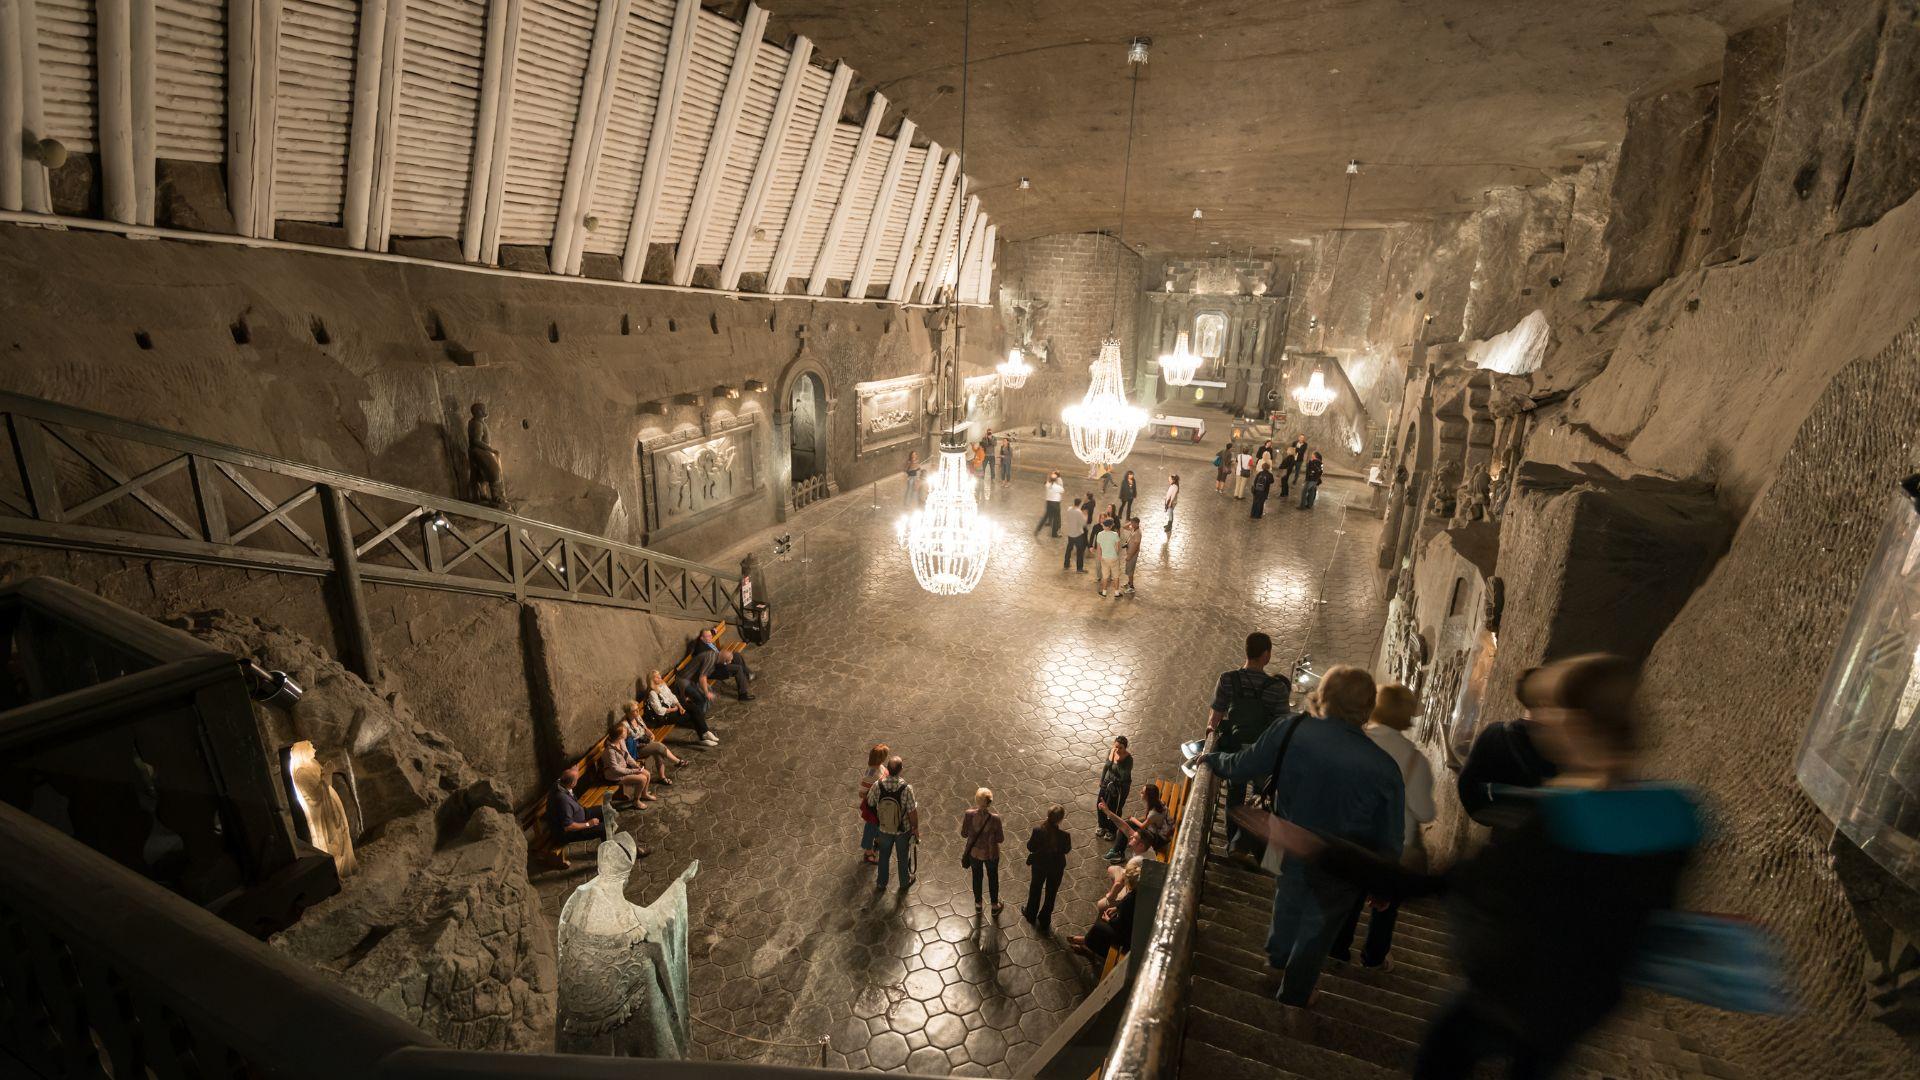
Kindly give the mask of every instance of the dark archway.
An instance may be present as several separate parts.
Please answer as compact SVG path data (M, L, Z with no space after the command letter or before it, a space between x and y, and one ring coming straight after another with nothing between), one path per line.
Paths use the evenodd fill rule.
M791 482L796 483L824 475L827 471L827 402L824 384L816 373L805 372L793 381L791 389L789 446Z

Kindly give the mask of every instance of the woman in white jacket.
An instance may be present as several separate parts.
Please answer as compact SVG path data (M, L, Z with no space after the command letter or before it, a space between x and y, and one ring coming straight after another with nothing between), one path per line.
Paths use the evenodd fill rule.
M1172 529L1174 512L1179 498L1179 474L1173 474L1170 478L1164 501L1164 508L1166 516L1165 533L1170 536Z
M1363 731L1397 762L1405 785L1405 858L1417 858L1419 825L1433 820L1436 815L1433 771L1427 758L1405 734L1419 710L1419 701L1410 689L1397 683L1378 687L1374 710ZM1393 966L1389 953L1399 904L1395 901L1374 908L1360 960L1364 966L1390 972ZM1330 958L1341 963L1348 962L1362 909L1369 904L1365 896L1357 902L1330 947Z

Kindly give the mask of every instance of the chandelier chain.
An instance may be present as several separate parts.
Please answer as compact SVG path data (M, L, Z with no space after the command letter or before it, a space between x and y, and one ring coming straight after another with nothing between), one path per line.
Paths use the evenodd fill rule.
M1130 62L1130 93L1127 134L1123 164L1123 182L1117 239L1123 249L1130 187L1131 151L1135 129L1140 63ZM1115 257L1114 290L1111 298L1109 336L1114 335L1117 331L1118 296L1122 267L1121 253L1116 250Z

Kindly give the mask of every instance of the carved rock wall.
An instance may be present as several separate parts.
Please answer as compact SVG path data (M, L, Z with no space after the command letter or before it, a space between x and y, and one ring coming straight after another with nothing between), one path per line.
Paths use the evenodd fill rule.
M1007 344L1032 344L1028 358L1036 369L1023 388L1006 395L1003 416L1007 428L1043 423L1058 426L1061 408L1083 397L1088 385L1090 365L1110 330L1123 344L1123 371L1131 391L1135 365L1145 361L1137 355L1136 304L1145 265L1139 255L1113 237L1098 232L1044 236L1006 244L999 258L999 305L1001 321L1008 327L1024 326L1031 341L1009 340Z

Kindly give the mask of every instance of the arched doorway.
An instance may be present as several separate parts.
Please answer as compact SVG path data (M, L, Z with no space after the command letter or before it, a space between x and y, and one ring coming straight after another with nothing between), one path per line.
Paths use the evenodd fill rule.
M806 371L792 383L790 407L790 430L789 451L792 483L798 485L805 481L824 476L827 471L827 441L826 437L827 403L824 385L817 374Z

